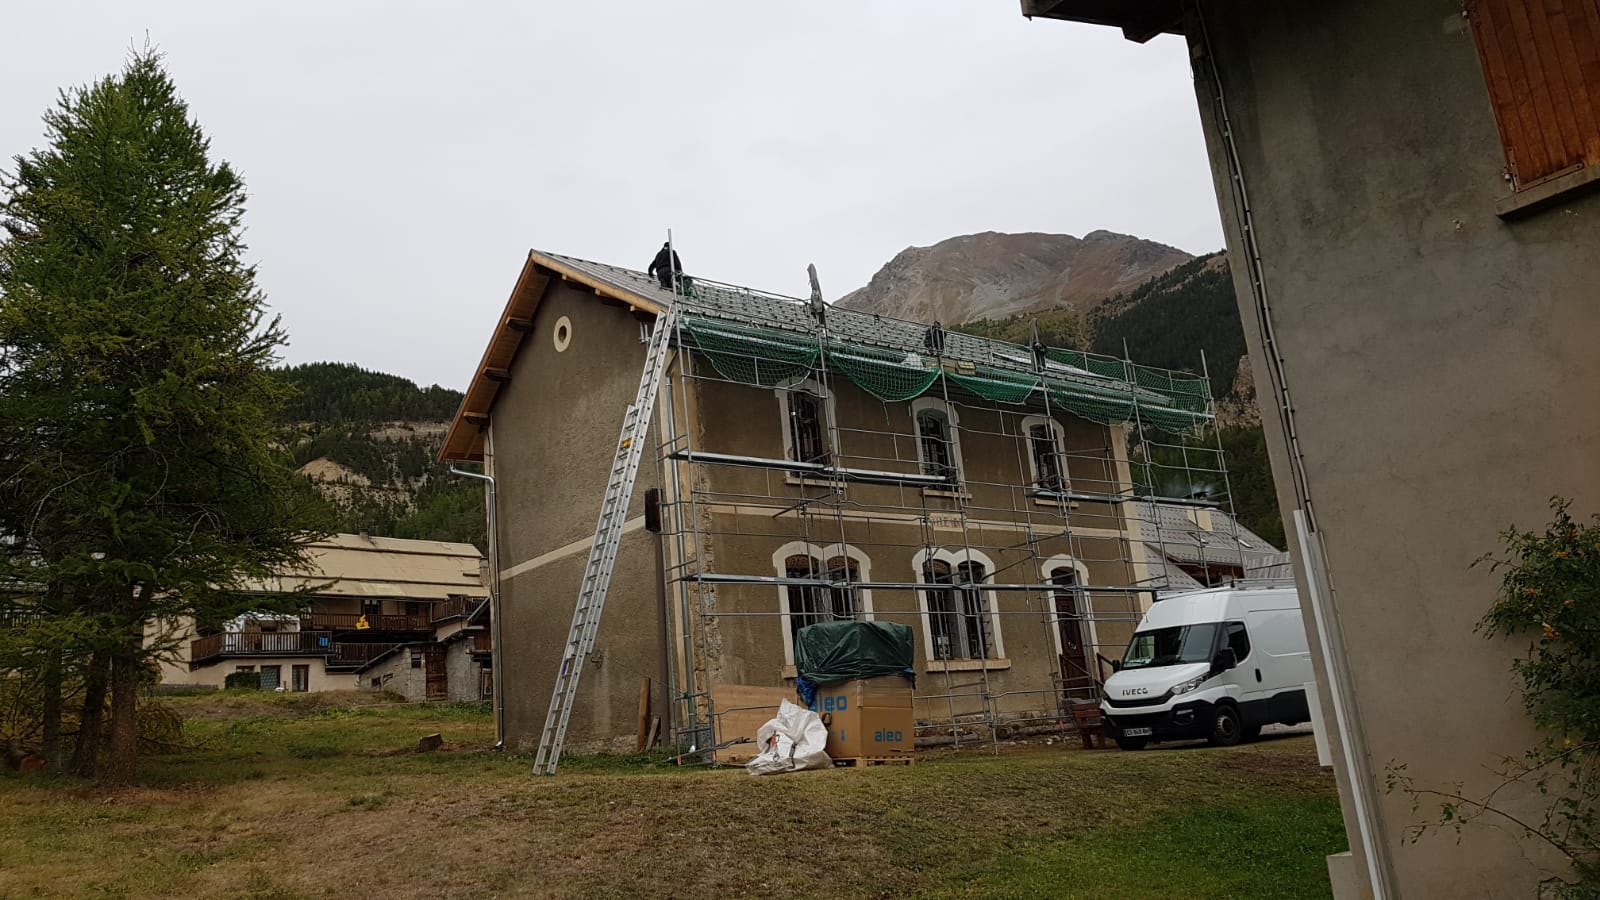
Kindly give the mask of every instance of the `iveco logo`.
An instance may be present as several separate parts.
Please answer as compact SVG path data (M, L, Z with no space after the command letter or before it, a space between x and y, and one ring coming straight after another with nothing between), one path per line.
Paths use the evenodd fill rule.
M1145 695L1149 693L1149 688L1137 687L1135 688L1130 688L1123 691L1124 696L1130 696Z

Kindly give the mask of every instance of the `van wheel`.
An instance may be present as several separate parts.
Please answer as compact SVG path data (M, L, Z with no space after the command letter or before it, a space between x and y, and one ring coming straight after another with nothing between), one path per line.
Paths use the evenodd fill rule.
M1244 738L1244 729L1237 709L1230 705L1218 705L1215 709L1208 741L1215 746L1235 746Z
M1126 751L1137 751L1145 749L1147 744L1147 740L1143 738L1128 738L1119 736L1115 738L1115 742L1120 749Z

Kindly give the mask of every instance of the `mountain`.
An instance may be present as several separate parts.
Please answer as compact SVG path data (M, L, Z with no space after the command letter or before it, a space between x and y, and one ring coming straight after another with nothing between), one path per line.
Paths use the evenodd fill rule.
M1035 334L1047 345L1092 351L1160 367L1199 372L1204 361L1217 402L1219 432L1204 439L1205 446L1223 448L1234 510L1244 524L1281 547L1285 534L1276 501L1244 337L1226 256L1220 252L1198 257L1135 237L1098 231L1085 236L980 234L953 238L930 247L905 250L877 273L868 285L838 301L850 308L927 322L939 320L959 331L1028 344ZM1152 453L1155 467L1184 467L1185 452L1173 445Z
M476 481L453 476L433 459L450 421L462 399L462 393L437 386L423 388L406 379L341 363L314 363L279 369L279 378L295 390L281 422L281 442L293 465L322 499L325 525L329 530L406 538L469 542L485 550L486 529L482 487Z
M1136 237L1100 230L1082 236L1034 233L1012 234L988 232L951 238L929 247L912 247L901 252L873 276L867 285L837 300L840 307L917 321L963 322L1059 307L1089 310L1108 298L1192 259L1191 255L1172 247Z

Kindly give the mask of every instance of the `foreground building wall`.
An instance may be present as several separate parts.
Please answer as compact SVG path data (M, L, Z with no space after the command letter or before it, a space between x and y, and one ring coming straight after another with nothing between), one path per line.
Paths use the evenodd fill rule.
M489 437L488 466L497 479L502 602L501 639L506 650L501 656L507 745L518 750L537 747L625 410L633 400L644 359L639 322L626 307L606 303L565 283L556 283L539 306L527 341L498 397ZM657 578L652 535L643 530L643 496L660 482L652 464L641 465L595 651L583 672L569 727L567 746L575 752L625 734L630 750L636 722L640 676L656 679L656 709L665 709L667 687L658 680Z
M1196 49L1197 88L1254 370L1269 373L1274 348L1284 362L1315 516L1328 561L1336 623L1348 656L1355 725L1367 741L1352 752L1375 785L1376 841L1392 870L1393 887L1408 897L1534 897L1538 881L1563 873L1566 863L1506 830L1481 825L1405 843L1406 828L1429 819L1403 795L1381 791L1386 768L1402 763L1421 785L1481 796L1498 783L1488 771L1535 742L1508 665L1525 640L1486 641L1472 629L1496 596L1497 577L1473 561L1500 548L1498 532L1511 524L1537 528L1547 520L1550 495L1571 496L1581 512L1600 509L1600 411L1590 400L1600 379L1600 195L1569 195L1550 208L1506 220L1495 207L1511 193L1501 173L1505 162L1470 25L1455 0L1366 1L1330 4L1208 3L1188 27ZM1269 348L1251 278L1243 204L1228 162L1235 151L1246 188L1277 345ZM1283 419L1263 390L1263 411L1283 510L1299 507ZM1516 813L1542 809L1541 798L1507 792L1498 799ZM1235 146L1226 142L1211 61L1215 61ZM1359 840L1347 779L1342 786L1353 847Z

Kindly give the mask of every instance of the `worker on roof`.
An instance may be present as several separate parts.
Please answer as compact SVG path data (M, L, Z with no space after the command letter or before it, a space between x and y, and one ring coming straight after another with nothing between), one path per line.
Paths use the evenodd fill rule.
M663 289L673 290L673 276L682 274L681 261L676 251L672 249L670 242L664 242L648 268L648 273L658 278Z

